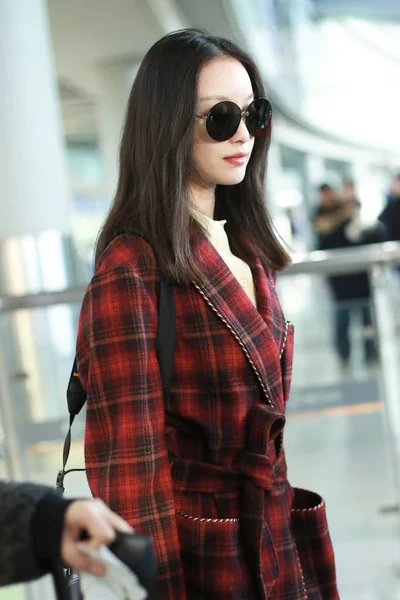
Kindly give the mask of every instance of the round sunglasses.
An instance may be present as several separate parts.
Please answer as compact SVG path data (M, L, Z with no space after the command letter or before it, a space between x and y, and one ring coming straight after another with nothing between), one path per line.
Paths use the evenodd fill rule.
M218 103L211 108L207 115L197 115L195 117L206 120L206 128L209 135L214 140L220 142L229 140L235 134L239 127L242 118L244 118L247 128L251 136L256 138L265 137L268 133L271 122L272 112L271 102L264 98L260 98L253 101L244 112L236 103L229 101L223 101Z

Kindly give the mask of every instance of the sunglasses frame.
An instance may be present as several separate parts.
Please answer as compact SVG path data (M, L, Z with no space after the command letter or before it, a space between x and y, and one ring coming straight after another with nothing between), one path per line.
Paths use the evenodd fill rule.
M240 125L241 120L245 119L246 120L251 114L248 109L250 108L252 104L258 100L265 100L269 103L270 107L269 116L269 124L271 120L272 114L272 107L270 101L266 98L256 98L251 101L249 105L245 111L241 111L240 107L235 103L229 100L223 101L217 103L210 109L206 115L197 114L196 117L203 120L207 121L212 121L213 118L211 114L214 108L220 104L227 102L234 105L239 109L240 113L238 113L237 116L241 115L236 129L231 136L224 140L217 140L207 131L208 135L213 139L218 142L227 141L233 137L237 131ZM250 130L249 132L252 137L258 137L250 133ZM246 128L247 124L245 120Z

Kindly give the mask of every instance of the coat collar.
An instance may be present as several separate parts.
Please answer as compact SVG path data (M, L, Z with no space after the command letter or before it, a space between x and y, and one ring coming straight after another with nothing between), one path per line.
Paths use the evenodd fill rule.
M253 274L256 291L257 305L256 309L244 290L214 247L202 233L197 225L193 225L192 239L195 243L195 252L200 261L199 265L205 276L203 283L193 285L234 336L245 354L257 376L268 402L279 411L283 411L283 391L280 359L284 345L287 326L273 287L259 259L254 256L250 265Z

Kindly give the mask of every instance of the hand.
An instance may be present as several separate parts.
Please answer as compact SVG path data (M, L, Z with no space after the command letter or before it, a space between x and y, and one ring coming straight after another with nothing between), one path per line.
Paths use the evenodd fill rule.
M330 233L334 228L335 224L332 218L328 216L321 216L314 219L314 228L317 233L324 234Z
M78 571L86 571L95 576L100 577L105 575L105 566L99 561L88 556L78 549L78 543L82 543L82 532L88 536L84 543L90 551L96 550L103 545L110 545L116 537L115 531L129 533L133 532L132 528L120 517L114 513L99 499L92 500L77 500L70 504L65 515L63 533L61 543L61 555L64 562L69 566Z
M355 212L355 208L352 204L347 204L342 207L342 208L338 215L340 219L341 222L348 220L354 217Z

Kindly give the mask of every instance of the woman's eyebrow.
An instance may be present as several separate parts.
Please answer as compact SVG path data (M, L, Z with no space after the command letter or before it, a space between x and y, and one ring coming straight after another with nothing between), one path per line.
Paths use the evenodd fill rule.
M214 100L223 101L228 100L230 99L226 96L211 95L213 96L209 96L201 97L199 100L200 102ZM248 96L247 100L251 100L254 96L254 94L252 93Z

